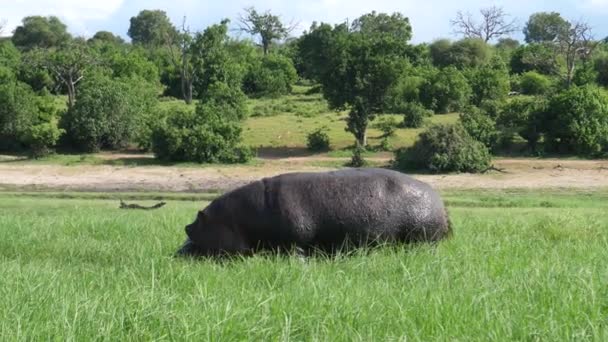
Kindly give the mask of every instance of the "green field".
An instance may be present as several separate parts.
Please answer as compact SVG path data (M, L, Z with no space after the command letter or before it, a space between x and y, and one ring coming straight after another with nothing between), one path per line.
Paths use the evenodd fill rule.
M205 202L192 202L192 195L170 195L167 208L152 212L133 212L117 210L119 194L38 194L0 193L0 340L226 340L319 340L323 341L382 340L536 341L588 340L605 341L608 337L608 191L586 192L547 192L505 191L490 195L475 191L445 192L455 226L454 238L435 247L427 246L385 248L332 259L317 257L304 261L295 257L261 256L222 263L175 259L170 257L184 238L183 228ZM128 198L141 200L164 197L160 194L130 194Z
M295 86L292 94L276 99L249 99L248 104L250 117L245 121L243 129L243 138L246 145L256 148L306 148L307 134L318 128L327 127L332 149L339 150L346 148L354 144L354 138L352 134L345 131L347 113L328 110L327 103L320 94L306 94L310 87ZM397 130L395 135L389 139L392 146L397 147L411 146L423 129L406 129L402 128ZM455 123L458 119L458 114L449 114L445 115L435 115L428 120L428 124L439 123ZM382 136L381 132L373 127L373 121L372 126L368 133L370 145L374 147L380 144ZM160 103L165 108L186 107L183 101L174 100ZM398 123L403 120L403 115L391 115ZM189 106L194 110L194 105Z

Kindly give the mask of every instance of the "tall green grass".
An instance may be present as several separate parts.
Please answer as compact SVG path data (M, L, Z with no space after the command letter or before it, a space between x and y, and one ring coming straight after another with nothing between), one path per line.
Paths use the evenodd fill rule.
M494 195L471 191L446 193L455 227L454 238L434 246L406 246L378 249L330 259L320 257L302 260L295 257L261 256L222 263L175 259L170 256L184 239L183 228L206 202L181 201L188 198L171 197L166 208L154 212L119 211L117 201L89 198L70 199L13 194L0 195L0 341L27 340L319 340L328 341L417 340L503 341L508 340L606 340L608 336L608 239L608 206L605 192L576 194L513 192L499 192Z

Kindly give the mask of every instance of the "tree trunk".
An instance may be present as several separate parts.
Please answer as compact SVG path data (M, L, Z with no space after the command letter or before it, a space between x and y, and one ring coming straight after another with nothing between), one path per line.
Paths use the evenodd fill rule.
M264 56L267 56L269 52L269 50L270 42L265 39L263 39L262 42Z
M182 95L184 100L186 104L191 104L192 100L192 79L188 78L184 71L185 70L182 70L181 77L181 85Z
M72 108L74 106L75 102L75 85L71 76L70 76L66 85L67 86L68 96L68 109Z
M193 95L193 84L192 79L188 79L186 87L186 96L185 100L186 104L190 104L192 103Z
M180 73L181 79L181 85L183 98L186 104L192 104L192 77L189 77L188 72L188 67L189 69L187 54L185 49L182 49L182 60Z

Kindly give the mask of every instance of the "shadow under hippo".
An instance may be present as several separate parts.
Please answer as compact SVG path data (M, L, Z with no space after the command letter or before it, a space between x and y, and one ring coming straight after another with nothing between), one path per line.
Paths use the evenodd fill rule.
M426 184L399 172L383 169L347 169L338 171L318 173L293 173L260 180L227 193L213 201L203 210L198 212L196 220L185 228L188 238L176 255L185 256L249 255L261 250L282 251L296 249L307 253L317 250L331 253L345 246L356 247L391 243L435 242L451 235L451 225L443 202L438 193Z

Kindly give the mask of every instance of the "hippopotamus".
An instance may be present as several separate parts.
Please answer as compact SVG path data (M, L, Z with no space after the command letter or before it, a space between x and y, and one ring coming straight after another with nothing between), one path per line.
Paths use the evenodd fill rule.
M451 225L443 202L438 193L427 184L399 172L385 169L346 169L337 171L314 173L292 173L259 180L229 192L214 200L204 210L199 211L194 222L185 227L188 238L177 255L217 256L222 255L247 255L262 250L335 251L339 248L368 246L374 244L428 242L436 242L451 235Z

